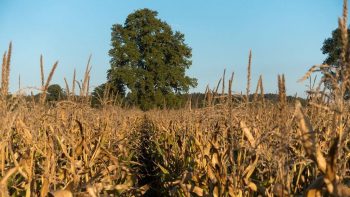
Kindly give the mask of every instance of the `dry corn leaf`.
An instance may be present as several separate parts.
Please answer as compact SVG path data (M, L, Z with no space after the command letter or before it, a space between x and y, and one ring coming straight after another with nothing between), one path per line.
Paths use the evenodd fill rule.
M194 193L198 196L203 196L204 192L205 191L201 188L194 185L188 184L181 184L182 187L186 188L187 191Z

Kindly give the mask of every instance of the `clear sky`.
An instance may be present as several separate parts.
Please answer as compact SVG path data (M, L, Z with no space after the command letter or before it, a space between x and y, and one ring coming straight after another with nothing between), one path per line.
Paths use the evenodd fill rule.
M286 73L287 94L293 94L304 95L305 85L295 82L314 64L322 63L324 56L320 50L323 42L337 26L337 20L342 11L342 0L217 0L213 1L205 0L179 0L175 1L165 0L65 0L0 0L0 53L5 52L9 42L13 42L13 55L11 71L11 91L17 90L18 77L20 73L22 86L40 86L40 77L39 58L42 53L45 61L46 76L54 62L59 59L59 64L52 83L58 83L64 87L64 77L71 81L74 68L77 68L77 79L82 79L89 55L92 54L92 72L91 85L95 86L106 81L106 72L109 67L109 57L111 26L116 23L124 23L127 15L138 9L149 8L158 11L160 18L170 24L173 28L185 34L185 41L192 48L193 58L193 64L186 74L197 78L199 83L197 88L190 90L193 92L204 91L206 84L213 88L221 76L225 67L228 72L236 72L232 90L239 92L245 89L246 71L249 49L253 50L252 71L252 85L254 90L259 74L263 75L265 92L277 92L277 74Z

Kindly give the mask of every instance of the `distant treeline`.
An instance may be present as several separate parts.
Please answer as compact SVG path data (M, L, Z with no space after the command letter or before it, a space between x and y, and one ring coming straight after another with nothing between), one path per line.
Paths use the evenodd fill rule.
M92 107L100 107L104 103L115 104L119 105L123 107L133 107L130 101L126 98L114 97L102 98L102 95L98 96L95 93L88 97L84 96L80 96L76 95L68 97L65 91L57 84L52 84L54 85L49 86L47 93L47 97L46 101L49 103L53 103L69 99L73 101L77 101L90 102ZM187 107L191 106L191 108L202 108L208 106L208 99L205 93L191 93L187 94L178 95L179 99L179 103L175 106L167 106L165 105L161 108L175 109ZM274 103L279 102L279 95L277 94L267 93L269 94L264 94L264 99L265 101ZM210 102L217 104L227 100L228 95L215 94L217 95L211 95L212 98L214 96L215 100ZM293 105L297 99L303 104L307 104L307 100L303 98L292 96L287 96L287 102ZM232 103L239 104L245 101L245 95L234 94L232 97ZM27 101L35 102L39 102L41 93L38 94L23 96ZM250 101L254 101L254 93L249 96ZM101 101L103 100L109 100L109 102Z
M189 93L191 94L187 94L183 95L185 100L186 100L187 106L190 102L192 108L199 108L203 107L206 103L205 98L206 100L206 94L204 93ZM279 101L279 94L268 93L264 95L264 99L267 101L274 103ZM294 104L296 100L299 100L303 105L307 103L307 100L303 98L299 97L291 96L287 96L287 102L291 104ZM232 96L232 101L238 103L243 102L245 98L245 95L240 95L236 94ZM254 94L250 94L252 95L249 95L249 100L252 101L254 97ZM215 96L219 97L223 96L219 94ZM219 101L221 100L217 99L216 103L221 102ZM225 96L227 96L228 95L223 95Z

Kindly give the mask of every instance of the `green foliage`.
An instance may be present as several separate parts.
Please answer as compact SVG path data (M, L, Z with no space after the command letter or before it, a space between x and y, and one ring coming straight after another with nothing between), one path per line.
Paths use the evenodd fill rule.
M92 102L91 102L93 107L97 107L101 105L101 100L103 99L104 91L105 93L105 88L106 84L104 83L100 85L95 88L92 93Z
M109 84L103 83L94 89L92 93L92 98L91 102L93 107L99 107L102 105L107 104L111 104L108 102L113 102L116 100L121 100L120 95L118 95L116 89Z
M53 84L49 86L47 92L47 98L46 96L47 101L57 101L65 97L65 94L63 90L60 86L61 85L55 84Z
M332 37L325 39L325 40L321 49L323 54L327 55L326 58L323 63L329 65L330 67L329 68L325 68L324 71L334 76L336 75L336 69L339 68L340 62L340 56L342 47L341 32L339 28L336 28L332 33ZM329 76L325 76L325 85L330 89L332 89L332 85L331 80ZM347 89L344 97L345 99L349 99L350 93ZM346 56L347 57L349 57L349 51L348 49ZM350 34L350 30L348 28L348 35ZM350 46L350 39L348 39L349 46ZM340 77L337 78L340 80Z
M181 105L182 101L180 95L188 91L190 87L195 87L198 81L185 75L185 71L189 68L192 63L190 59L192 55L191 50L184 42L184 35L176 30L175 33L167 23L157 18L157 12L147 9L142 9L136 11L128 16L124 25L117 24L112 26L112 48L109 52L111 59L111 67L108 71L107 77L108 81L119 95L125 96L130 104L140 106L141 109L146 110L156 107L177 107Z
M326 60L325 58L324 63L334 67L338 67L339 65L340 56L342 44L341 37L341 32L339 28L336 28L332 33L332 37L325 39L325 40L321 49L323 54L327 55ZM348 30L348 35L350 32L350 30ZM349 45L350 43L350 38L349 40Z

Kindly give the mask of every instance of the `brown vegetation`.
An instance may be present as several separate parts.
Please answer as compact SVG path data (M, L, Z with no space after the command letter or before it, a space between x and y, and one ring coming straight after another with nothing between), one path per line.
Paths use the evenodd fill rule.
M89 87L90 71L90 57L86 67L85 76L82 84L77 83L74 75L71 90L65 78L68 99L48 106L46 102L46 92L58 63L54 64L48 77L45 82L42 56L40 60L42 93L40 102L29 101L20 96L8 96L8 86L12 45L3 57L0 110L0 196L110 196L244 196L292 196L296 195L315 196L329 195L338 196L350 196L349 176L350 172L349 103L343 99L350 80L350 60L345 55L348 49L346 32L347 10L347 3L345 0L343 17L338 21L343 34L343 44L341 66L335 76L324 71L327 65L313 66L303 78L308 79L312 73L318 70L324 73L321 84L326 77L333 79L333 88L328 91L320 91L321 85L310 91L318 94L310 94L307 105L303 106L298 102L294 106L287 102L285 80L284 75L278 75L279 102L275 103L264 99L263 81L260 75L253 99L249 99L251 81L250 76L252 53L249 54L246 95L237 100L238 96L232 95L234 75L229 79L227 88L225 88L225 73L214 91L207 88L205 96L205 107L200 109L187 108L179 110L157 110L142 112L136 109L123 109L104 101L102 107L97 109L90 107ZM75 82L80 88L81 100L75 99ZM222 81L222 92L217 92Z

